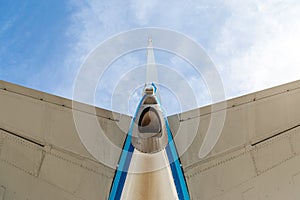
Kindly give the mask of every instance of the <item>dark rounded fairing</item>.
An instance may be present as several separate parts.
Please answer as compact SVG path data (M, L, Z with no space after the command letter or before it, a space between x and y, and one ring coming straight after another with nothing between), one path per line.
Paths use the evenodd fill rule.
M146 153L154 153L160 151L166 147L168 141L166 127L162 111L157 101L155 94L145 90L145 94L144 99L141 104L138 110L134 123L132 134L132 143L135 148L140 151Z

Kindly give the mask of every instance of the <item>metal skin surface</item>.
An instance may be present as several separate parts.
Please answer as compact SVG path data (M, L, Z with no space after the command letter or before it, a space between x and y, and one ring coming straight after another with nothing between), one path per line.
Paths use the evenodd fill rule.
M142 199L153 200L178 199L188 200L190 199L186 183L173 139L167 120L161 108L159 96L159 91L156 84L157 80L157 71L154 56L151 37L149 38L147 52L147 74L146 72L147 81L144 87L143 94L139 103L131 124L128 134L123 147L123 151L120 157L118 166L110 192L109 199L113 200L117 199L136 200Z
M220 138L209 154L203 158L199 158L199 151L210 123L212 112L212 105L203 107L166 117L162 114L153 89L147 87L136 114L133 118L129 116L84 104L76 111L83 114L83 120L87 122L86 134L92 129L89 124L91 118L95 116L102 128L99 133L110 139L113 144L124 151L110 151L107 143L97 144L103 149L98 153L115 165L109 165L94 158L82 143L78 135L72 112L72 100L66 99L6 82L0 80L0 200L94 200L117 199L189 199L212 200L300 200L300 80L232 99L227 101L226 118ZM184 152L180 151L185 147L195 121L199 121L200 125L192 142ZM150 66L154 66L153 50L147 52ZM182 140L175 139L177 135L185 136ZM155 71L152 67L148 72Z
M212 200L298 200L300 196L299 190L300 184L300 91L300 81L290 83L229 100L228 99L227 117L220 140L209 155L201 160L197 157L205 130L207 119L210 114L210 106L199 108L201 115L195 115L194 110L168 117L169 127L173 133L188 133L193 118L200 118L200 128L193 143L184 154L180 156L182 167L191 199ZM0 80L0 199L9 200L38 200L42 199L49 200L57 199L78 200L91 200L108 199L115 174L115 170L95 160L85 149L78 138L72 117L71 106L71 100L66 99L9 83ZM121 148L125 141L124 135L116 124L121 122L127 124L129 130L131 118L125 115L119 115L116 119L106 110L97 108L97 114L101 123L106 124L105 133ZM118 162L120 154L105 153ZM89 112L90 106L84 105L81 112ZM175 146L180 147L182 141L178 141ZM136 169L143 168L136 165ZM180 130L177 124L181 124Z
M133 120L123 148L123 152L120 157L118 168L116 172L110 193L109 200L118 199L135 200L144 199L150 200L179 199L190 200L187 187L181 166L178 159L177 153L170 130L167 124L167 120L164 116L155 92L157 91L155 84L145 85L144 94L140 102Z
M145 90L145 95L139 107L133 124L132 137L132 143L135 148L141 152L146 153L155 153L164 149L167 145L168 140L166 126L164 121L164 117L161 109L156 99L156 95L153 93L147 94ZM147 90L148 88L144 89Z

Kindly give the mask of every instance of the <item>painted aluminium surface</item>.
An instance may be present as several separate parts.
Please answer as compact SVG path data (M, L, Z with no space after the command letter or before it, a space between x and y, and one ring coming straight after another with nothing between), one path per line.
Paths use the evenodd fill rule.
M299 199L300 177L300 126L300 80L288 84L236 98L227 102L227 114L225 124L220 139L209 155L203 159L199 159L199 150L210 121L211 107L207 106L200 109L179 114L168 118L170 126L174 133L188 135L190 126L195 119L200 119L200 127L193 142L180 158L182 163L190 194L192 199L214 200L286 199ZM115 170L96 161L87 151L81 143L75 129L72 113L72 101L5 82L0 80L0 198L7 200L24 199L83 199L87 200L100 199L107 199ZM121 147L124 141L125 135L116 124L121 122L124 127L129 126L131 118L125 115L119 114L112 115L110 111L97 108L96 112L100 123L107 124L105 133L113 142ZM93 107L83 104L81 111L89 114ZM109 154L110 158L117 163L119 154ZM178 149L185 145L184 141L175 141Z

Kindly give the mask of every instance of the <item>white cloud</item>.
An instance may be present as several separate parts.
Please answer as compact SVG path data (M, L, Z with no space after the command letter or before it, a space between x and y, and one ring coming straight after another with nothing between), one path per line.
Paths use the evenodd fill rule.
M131 11L134 13L134 17L135 21L137 24L147 26L152 18L153 18L153 15L155 15L157 10L160 5L160 2L162 1L156 0L150 1L146 1L140 0L142 1L131 1L130 6Z
M228 4L232 11L232 15L228 18L216 43L215 51L211 51L215 60L221 69L221 74L223 78L228 96L235 96L259 90L291 81L296 80L300 78L300 59L297 54L300 50L300 20L300 4L292 1L277 1L251 2L229 1Z
M300 4L296 1L282 1L276 0L258 1L204 1L200 3L196 1L122 1L98 1L90 0L83 3L76 1L70 1L70 6L74 8L72 23L67 34L72 40L72 50L66 60L65 65L76 71L89 51L93 49L96 45L114 34L133 28L148 26L158 26L182 32L199 42L207 51L217 65L224 83L226 93L228 97L237 96L287 82L295 80L300 78L300 57L298 53L300 49ZM191 80L194 90L198 91L202 89L195 80ZM208 102L207 98L200 96L199 99Z

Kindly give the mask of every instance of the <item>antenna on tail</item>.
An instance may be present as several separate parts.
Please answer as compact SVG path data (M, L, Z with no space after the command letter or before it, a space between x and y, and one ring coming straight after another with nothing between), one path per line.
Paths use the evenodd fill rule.
M146 79L146 81L144 90L145 92L146 88L150 87L150 86L154 87L156 95L160 98L158 91L158 75L157 68L154 55L152 39L150 36L148 39L147 54Z

